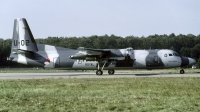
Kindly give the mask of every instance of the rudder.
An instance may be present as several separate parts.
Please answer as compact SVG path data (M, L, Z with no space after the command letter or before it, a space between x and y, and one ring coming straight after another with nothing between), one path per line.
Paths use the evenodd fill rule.
M26 51L37 52L38 50L37 45L35 41L31 31L27 22L25 18L18 18L14 20L13 36L12 41L12 50L21 50Z

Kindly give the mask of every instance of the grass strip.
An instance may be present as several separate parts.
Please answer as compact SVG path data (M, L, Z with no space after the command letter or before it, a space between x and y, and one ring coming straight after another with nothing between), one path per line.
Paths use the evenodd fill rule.
M140 78L111 78L107 79L95 78L88 78L80 79L76 78L60 79L42 79L20 80L0 80L0 111L4 112L9 111L9 112L16 111L46 111L50 112L59 111L121 111L200 111L200 85L199 87L200 78L190 77L171 78L165 77L159 78L145 77Z

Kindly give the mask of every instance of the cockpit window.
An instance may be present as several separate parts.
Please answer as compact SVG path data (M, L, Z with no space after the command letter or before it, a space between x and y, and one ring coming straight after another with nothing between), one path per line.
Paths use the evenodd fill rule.
M130 47L125 49L127 49L127 51L130 51L134 49Z
M179 54L177 53L172 54L175 56L179 56Z
M169 54L169 56L174 56L171 54Z

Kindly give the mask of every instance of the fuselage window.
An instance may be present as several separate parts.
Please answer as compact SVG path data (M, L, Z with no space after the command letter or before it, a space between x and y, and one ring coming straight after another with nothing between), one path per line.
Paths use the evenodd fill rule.
M171 54L169 54L169 56L174 56Z
M167 54L164 54L164 57L167 57Z

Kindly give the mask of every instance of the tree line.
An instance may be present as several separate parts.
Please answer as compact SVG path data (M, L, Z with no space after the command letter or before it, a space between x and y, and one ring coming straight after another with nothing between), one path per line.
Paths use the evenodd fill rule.
M37 43L44 44L48 44L50 45L63 47L67 48L76 49L79 47L91 48L100 49L120 49L124 48L131 47L136 50L137 49L169 49L177 51L180 55L194 58L198 60L200 57L200 35L194 36L196 35L190 34L184 35L182 34L176 35L173 33L169 35L163 34L165 35L160 35L154 34L156 35L150 35L146 37L142 36L143 37L134 36L130 36L124 37L112 35L108 36L108 35L99 36L95 35L87 37L50 37L42 39L43 38L37 39L35 39ZM5 40L0 38L0 66L9 66L10 64L7 60L7 58L10 54L11 47L11 43L12 39L7 39Z

